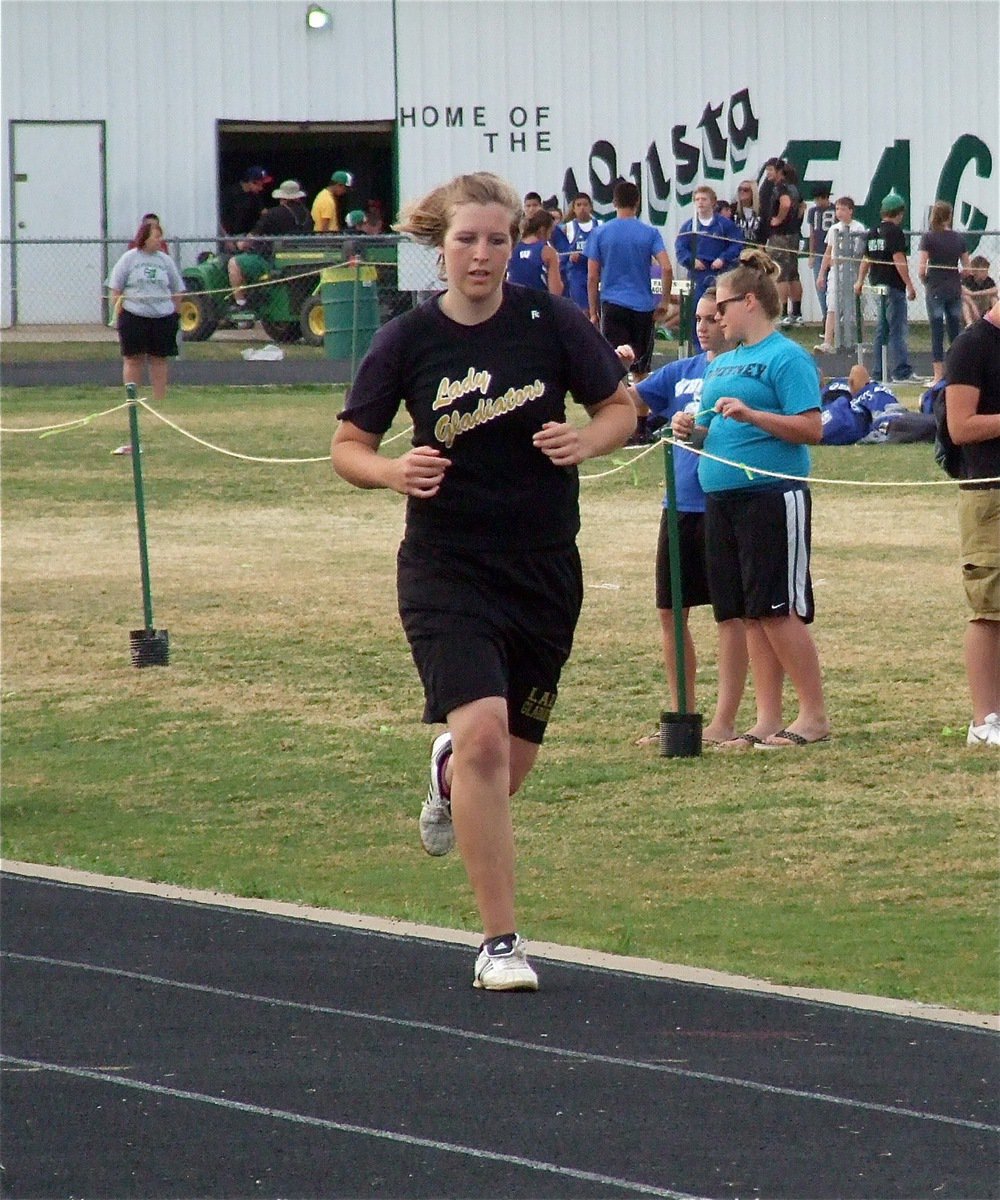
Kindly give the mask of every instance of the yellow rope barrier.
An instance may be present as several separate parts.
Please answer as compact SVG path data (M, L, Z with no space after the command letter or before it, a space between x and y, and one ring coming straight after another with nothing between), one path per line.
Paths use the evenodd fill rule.
M604 471L580 476L581 483L600 480L625 470L633 469L636 463L664 445L677 446L684 450L745 472L750 477L757 476L798 483L836 485L852 487L909 488L956 486L966 481L948 477L937 480L911 481L873 481L790 475L753 467L715 455L672 437L663 438L637 450L630 459ZM303 458L284 458L249 455L219 446L195 435L153 408L143 397L136 402L153 417L182 436L214 452L242 461L275 465L303 465L329 461L329 455ZM0 434L34 433L45 437L77 427L127 408L128 404L121 404L108 409L56 425L30 428L0 428ZM407 435L413 429L411 425L381 443L388 445ZM991 484L1000 483L1000 476L974 480L978 483Z
M91 421L129 407L126 402L108 409L66 422L60 423L55 425L29 428L22 428L4 427L0 428L0 434L8 434L31 433L38 434L43 437L71 428L87 424Z

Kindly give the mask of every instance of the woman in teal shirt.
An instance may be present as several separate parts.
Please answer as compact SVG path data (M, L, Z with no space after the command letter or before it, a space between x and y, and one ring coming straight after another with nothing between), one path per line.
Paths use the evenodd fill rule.
M815 616L809 562L811 539L811 497L805 480L810 466L807 446L821 441L821 405L818 374L808 354L773 328L781 308L776 283L779 268L762 249L744 249L738 266L717 278L717 319L727 340L738 346L714 360L705 375L698 423L707 427L704 456L699 463L699 480L705 493L709 583L716 621L740 618L744 621L756 696L757 718L750 730L724 745L727 749L774 749L807 745L828 739L829 729L817 650L808 626ZM800 702L796 718L785 725L782 718L782 686L787 675ZM674 419L674 432L689 433L693 420Z

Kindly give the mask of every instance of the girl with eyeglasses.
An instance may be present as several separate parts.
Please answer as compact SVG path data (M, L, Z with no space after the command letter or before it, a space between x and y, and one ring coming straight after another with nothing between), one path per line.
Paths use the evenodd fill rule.
M737 347L713 360L706 372L697 424L708 427L698 477L706 496L706 534L710 590L716 622L739 618L744 622L756 697L756 721L747 732L723 744L724 749L775 749L804 746L828 740L829 730L817 650L809 629L815 615L809 565L811 542L811 497L805 478L811 469L807 445L820 443L822 431L819 377L810 355L773 327L781 309L776 280L780 269L763 250L745 249L737 267L716 279L716 316L726 340ZM782 685L786 674L798 696L799 712L787 725L782 719ZM694 420L679 427L675 417L675 432L690 433Z

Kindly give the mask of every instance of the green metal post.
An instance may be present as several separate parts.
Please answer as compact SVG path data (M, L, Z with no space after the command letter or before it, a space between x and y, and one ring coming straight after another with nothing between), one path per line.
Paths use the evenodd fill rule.
M667 515L669 540L668 557L671 581L671 604L673 615L678 702L677 713L687 714L687 689L683 618L682 586L679 547L679 526L677 513L676 492L672 445L664 442L664 467L668 506Z
M357 355L358 339L359 306L360 298L360 256L356 255L354 264L355 274L353 293L352 342L350 379L353 386L355 376Z
M141 453L136 398L136 386L129 383L126 387L130 432L130 445L136 509L145 629L150 632L153 630L153 613L146 534L145 512L141 462Z

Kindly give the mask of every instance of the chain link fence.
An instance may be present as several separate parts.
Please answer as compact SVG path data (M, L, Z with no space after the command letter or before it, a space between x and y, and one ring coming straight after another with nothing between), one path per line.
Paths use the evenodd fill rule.
M378 324L384 323L442 287L438 267L438 251L396 236L352 236L287 238L276 244L267 277L248 287L249 314L234 306L227 270L227 249L216 237L170 238L167 246L184 277L189 298L183 320L184 337L189 340L203 340L216 330L255 319L277 340L323 345L322 284L324 270L360 272L365 286L366 312L371 313L371 289L375 293ZM111 314L106 283L111 268L127 247L126 239L16 240L0 239L0 319L4 328L38 325L74 325L107 323ZM835 295L851 298L837 307L836 345L850 349L869 341L879 314L880 296L867 287L857 302L852 295L861 251L848 237L836 253L840 263L833 268ZM980 273L996 281L1000 267L1000 230L967 235L973 256L987 261ZM917 287L917 299L909 305L910 323L919 325L927 320L923 290L917 278L917 251L921 233L909 233L911 274ZM812 274L804 255L799 270L808 296L813 286Z
M233 247L217 238L169 238L167 248L184 277L186 295L181 327L187 340L205 340L216 329L256 318L279 340L322 344L322 282L329 269L363 279L367 292L375 290L379 324L411 308L423 296L443 286L437 275L438 252L396 236L287 237L273 243L266 276L246 285L247 311L241 312L234 302L227 266ZM112 316L107 280L114 265L129 246L126 239L0 240L0 286L2 290L2 326L8 328L41 325L81 325L107 323Z

